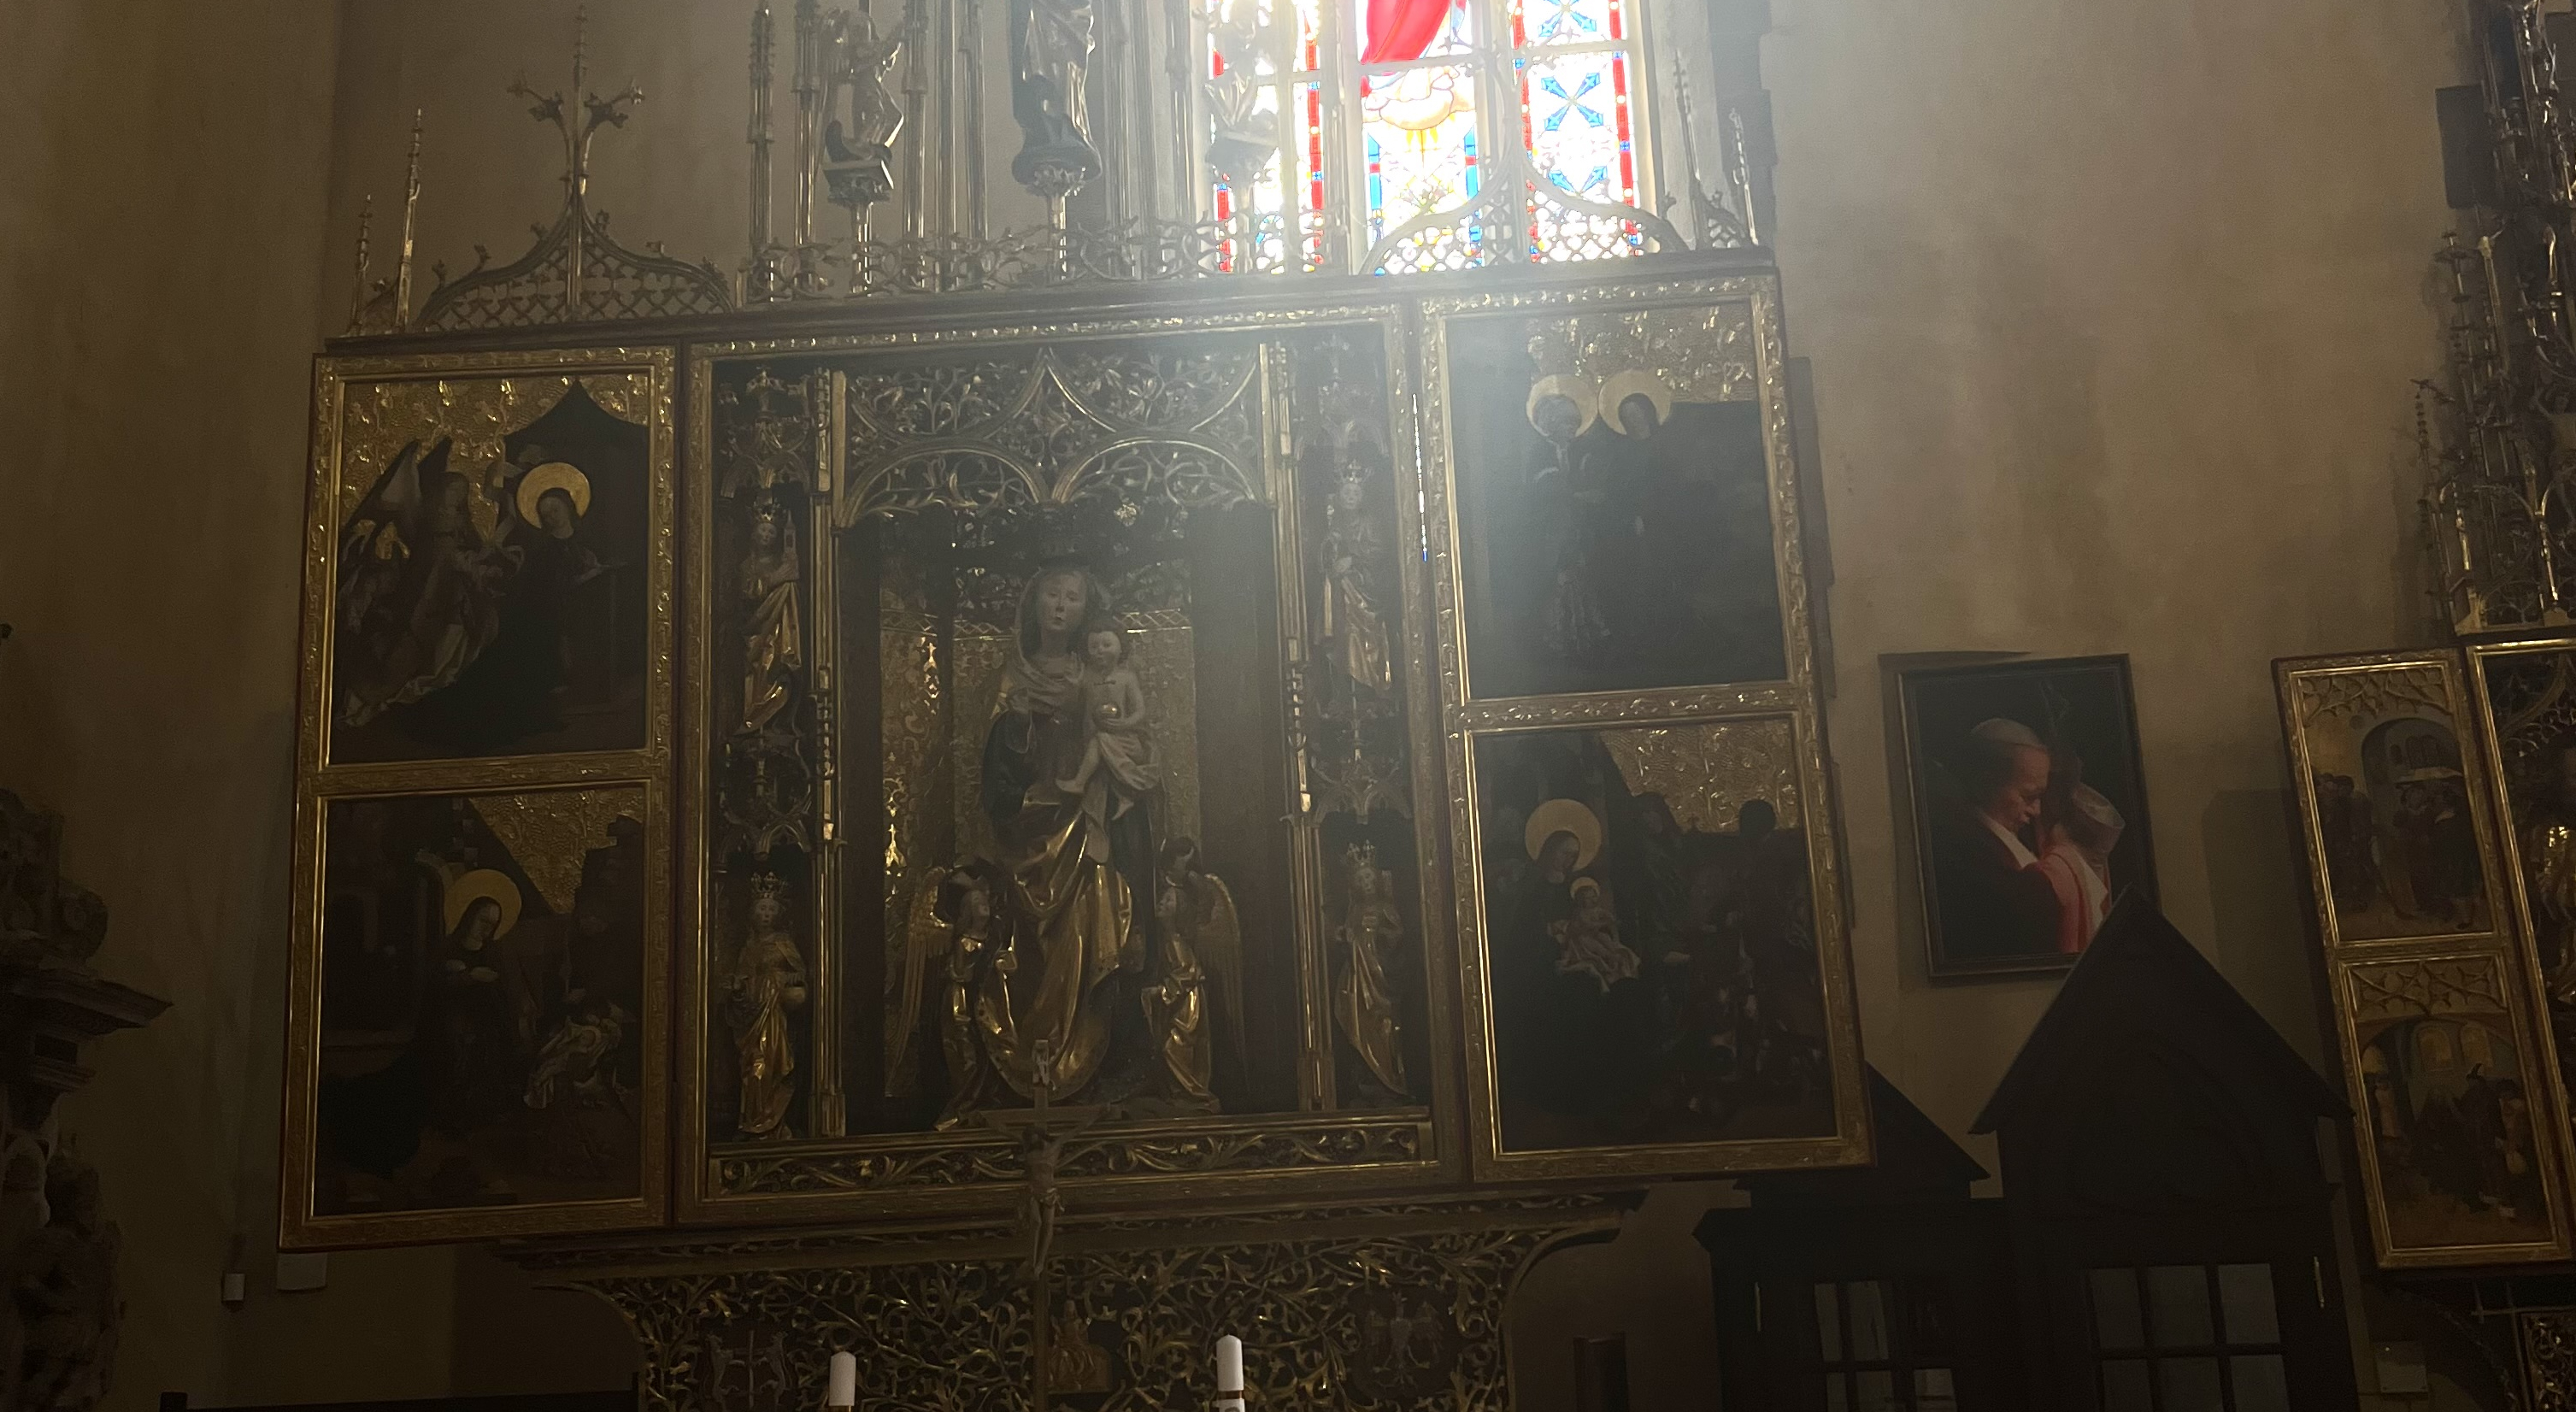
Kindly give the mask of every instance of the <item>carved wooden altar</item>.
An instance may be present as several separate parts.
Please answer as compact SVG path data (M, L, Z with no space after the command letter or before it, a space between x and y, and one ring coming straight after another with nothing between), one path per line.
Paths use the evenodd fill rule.
M1065 204L1093 169L1137 170L1086 145L1079 47L1026 58L1028 173L1049 220L1036 236L943 235L938 279L870 283L929 247L866 232L896 168L892 39L799 10L798 239L768 237L766 99L755 96L754 248L739 281L618 243L585 197L590 139L636 99L526 95L566 142L567 210L524 259L409 296L408 255L318 367L308 555L284 1228L290 1246L516 1237L518 1258L613 1300L637 1329L655 1406L785 1407L813 1401L830 1347L860 1348L864 1405L1171 1406L1195 1394L1208 1342L1241 1331L1264 1393L1333 1407L1508 1406L1503 1302L1539 1253L1616 1229L1615 1195L1659 1176L1852 1165L1870 1157L1776 281L1749 225L1689 178L1698 248L1652 211L1604 208L1590 265L1496 259L1485 242L1553 239L1503 198L1420 219L1403 240L1482 254L1449 274L1264 277L1242 231L1086 226ZM1074 43L1089 22L1048 0L1015 43ZM809 236L819 190L854 209L846 248ZM755 32L755 94L769 77L765 10Z

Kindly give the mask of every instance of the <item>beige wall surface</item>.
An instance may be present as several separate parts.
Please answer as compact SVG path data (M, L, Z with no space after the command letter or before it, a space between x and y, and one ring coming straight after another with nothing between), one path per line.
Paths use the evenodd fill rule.
M2138 7L2040 0L1776 0L1763 55L1778 139L1778 234L1794 353L1811 360L1833 569L1834 742L1847 818L1865 1038L1872 1061L1959 1135L2054 989L2046 980L1934 988L1924 978L1888 758L1883 671L1906 653L2127 653L2134 658L2159 872L2168 909L2299 1048L2322 1061L2269 690L2271 657L2421 642L2408 381L2439 368L2427 259L2445 227L2430 90L2459 78L2456 7L2405 0L2178 0ZM271 1246L295 603L308 353L346 318L359 201L375 196L378 273L386 271L412 112L426 119L420 269L509 260L559 207L557 147L503 88L520 73L541 93L568 86L574 0L28 1L0 9L0 615L20 630L0 661L0 780L71 815L71 866L116 912L104 970L181 1003L152 1029L101 1046L99 1080L66 1113L126 1229L130 1330L115 1402L137 1408L165 1386L212 1400L387 1396L597 1385L624 1365L619 1332L575 1296L540 1294L490 1259L438 1251L335 1256L327 1291L283 1297L264 1288ZM646 89L632 124L600 136L593 195L624 239L735 267L742 244L744 2L626 0L592 6L590 87ZM1695 1209L1671 1192L1626 1240L1541 1269L1530 1309L1607 1309L1584 1292L1619 1286L1641 1340L1640 1393L1692 1388L1706 1286L1671 1250ZM236 1262L253 1276L249 1308L223 1311L215 1279Z
M63 1106L65 1131L101 1169L111 1215L122 1225L127 1322L111 1407L148 1408L162 1390L185 1390L199 1403L377 1397L617 1383L629 1356L611 1317L607 1355L585 1361L605 1313L577 1295L531 1295L516 1272L437 1250L338 1256L325 1291L281 1297L272 1286L296 623L307 401L325 245L338 7L318 1L210 5L191 0L32 0L0 6L0 426L0 615L17 633L0 655L0 782L69 816L67 870L108 898L113 924L98 966L108 975L178 1002L158 1023L95 1047L96 1081ZM250 1300L229 1312L218 1297L224 1270L247 1272Z

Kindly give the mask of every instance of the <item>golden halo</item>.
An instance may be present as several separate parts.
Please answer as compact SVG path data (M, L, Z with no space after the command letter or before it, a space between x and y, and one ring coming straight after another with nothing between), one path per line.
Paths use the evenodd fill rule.
M1568 798L1556 798L1543 802L1532 812L1525 829L1525 848L1534 861L1539 858L1548 839L1558 832L1570 833L1578 843L1578 854L1574 866L1578 869L1588 866L1598 854L1602 840L1602 825L1597 815L1582 802Z
M1626 436L1625 425L1618 419L1618 410L1630 397L1645 396L1653 407L1658 427L1669 422L1673 399L1670 388L1663 379L1643 370L1634 370L1611 377L1602 385L1599 403L1604 419L1613 431Z
M1598 895L1602 889L1598 880L1588 877L1574 879L1570 889L1570 896L1579 900L1587 896Z
M515 494L516 507L521 518L532 527L539 524L538 505L544 493L561 489L569 495L576 518L587 514L591 501L591 487L585 475L568 462L555 461L542 464L529 471L520 479Z
M518 886L506 875L494 869L474 869L455 878L444 891L445 931L455 931L472 902L487 898L495 902L501 911L492 934L496 939L512 930L521 913L522 900Z
M1542 378L1533 383L1525 405L1525 414L1533 427L1537 427L1537 408L1543 398L1560 395L1572 402L1576 408L1577 422L1572 434L1579 435L1598 419L1599 414L1594 387L1588 382L1570 375L1557 374Z

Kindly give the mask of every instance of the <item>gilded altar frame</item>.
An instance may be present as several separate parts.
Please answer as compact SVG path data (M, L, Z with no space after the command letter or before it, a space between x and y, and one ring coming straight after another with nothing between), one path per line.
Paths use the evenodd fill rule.
M1482 1181L1607 1180L1863 1164L1872 1154L1835 815L1818 681L1817 632L1805 570L1806 530L1793 440L1777 277L1770 272L1531 287L1425 298L1415 318L1423 388L1419 418L1443 749L1450 777L1450 843L1456 898L1466 1091L1473 1176ZM1818 978L1822 990L1833 1131L1824 1136L1507 1151L1504 1144L1493 996L1494 959L1486 924L1487 865L1480 834L1476 744L1489 738L1574 727L1727 726L1785 725L1805 830ZM1602 370L1650 362L1667 382L1693 383L1757 405L1786 670L1780 680L1698 686L1495 697L1478 692L1469 649L1479 627L1464 610L1460 463L1451 410L1451 329L1459 319L1498 315L1540 320L1580 367L1595 347L1616 346Z
M299 680L286 1069L280 1188L281 1246L332 1248L630 1228L660 1223L668 1212L668 1012L670 838L669 762L674 723L674 353L669 347L623 346L321 358L316 361ZM635 1099L639 1132L634 1195L617 1198L355 1214L323 1214L315 1201L323 1019L323 914L326 816L334 802L609 791L631 792L641 801L640 1014L632 1018L641 1049L641 1085ZM635 420L643 436L645 490L641 728L637 747L553 754L455 755L349 763L332 760L335 600L344 517L359 506L375 464L405 444L452 436L489 442L492 448L562 399L547 394L610 375L626 379L612 415ZM395 388L353 427L350 388L371 384Z
M2537 964L2500 771L2490 707L2478 668L2488 649L2473 649L2468 658L2449 651L2381 653L2285 660L2274 665L2309 900L2322 946L2321 973L2358 1146L2361 1183L2376 1259L2384 1269L2416 1269L2564 1260L2569 1248L2565 1130L2556 1120L2532 1123L2544 1210L2538 1228L2519 1241L2429 1239L2402 1220L2400 1186L2421 1183L2417 1173L2391 1170L2405 1162L2404 1134L2387 1132L2387 1060L2363 1031L2395 1021L2459 1013L2476 1006L2504 1019L2522 1069L2539 1084L2535 1113L2564 1113L2564 1085L2532 983ZM2335 878L2337 812L2321 800L2319 786L2339 762L2329 736L2426 709L2449 718L2476 848L2483 916L2464 926L2409 925L2404 917L2363 922L2352 913L2355 882Z
M1177 333L1257 340L1261 353L1263 502L1272 514L1280 641L1269 646L1288 681L1300 681L1309 569L1291 458L1298 433L1284 375L1284 337L1336 331L1376 346L1392 379L1386 403L1399 542L1418 543L1420 488L1409 435L1414 403L1403 304L1390 298L1316 305L1293 289L1192 314L953 318L867 334L711 342L690 349L687 655L681 740L688 761L679 830L695 854L681 871L679 909L688 941L678 955L683 1017L678 1055L677 1213L682 1222L904 1218L1005 1210L1022 1200L1029 1174L1021 1155L1002 1134L933 1131L864 1135L828 1131L789 1143L713 1142L708 1131L710 1051L723 1032L711 1006L720 976L714 876L720 853L716 804L718 588L713 532L722 480L717 391L726 365L918 350L1029 353ZM1069 1200L1083 1205L1254 1198L1286 1192L1385 1192L1453 1183L1461 1174L1453 1005L1439 983L1451 956L1440 826L1425 804L1440 792L1438 759L1424 744L1434 728L1425 573L1417 555L1401 555L1396 673L1404 694L1405 775L1417 869L1431 1072L1413 1105L1354 1109L1333 1107L1334 1024L1328 1013L1319 813L1288 799L1303 1040L1297 1112L1147 1120L1085 1132L1063 1148L1057 1172ZM832 991L841 939L869 930L845 912L833 859L848 840L836 821L868 805L845 797L830 757L841 748L838 674L837 539L860 519L848 457L845 375L825 372L830 410L812 414L813 533L809 535L814 690L827 709L814 829L819 882L803 930L817 939L816 992ZM831 1080L837 1023L817 1020L815 1070ZM836 1096L815 1094L820 1128L841 1126ZM1303 746L1293 707L1288 769L1303 779ZM889 805L913 787L888 781Z

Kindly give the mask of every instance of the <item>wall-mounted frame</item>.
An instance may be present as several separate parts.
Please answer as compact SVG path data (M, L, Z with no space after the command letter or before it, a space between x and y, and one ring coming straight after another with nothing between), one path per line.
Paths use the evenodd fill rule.
M1865 1163L1871 1151L1828 778L1774 281L1753 275L1431 298L1421 305L1424 482L1456 869L1471 1155L1479 1179L1600 1178Z
M691 592L684 756L693 762L682 898L681 1216L696 1221L1009 1209L1029 1190L1032 1135L1072 1123L1043 1161L1080 1202L1419 1186L1457 1172L1452 1037L1438 826L1414 802L1438 797L1419 555L1418 493L1401 421L1411 399L1398 306L1351 306L936 328L827 339L707 345L692 354Z
M667 348L323 359L317 368L303 637L281 1242L293 1248L379 1244L650 1226L667 1210L668 761L673 720L673 356Z
M2127 657L2014 660L1902 672L1897 683L1930 977L1937 981L2063 971L2073 966L2123 894L2157 897L2144 768Z
M2325 991L2335 1024L2376 1258L2384 1268L2467 1266L2563 1259L2568 1249L2564 1127L2546 1116L2559 1111L2557 1069L2531 998L2529 953L2508 903L2512 869L2496 828L2486 735L2455 653L2427 652L2284 660L2274 667L2310 894L2323 944Z

